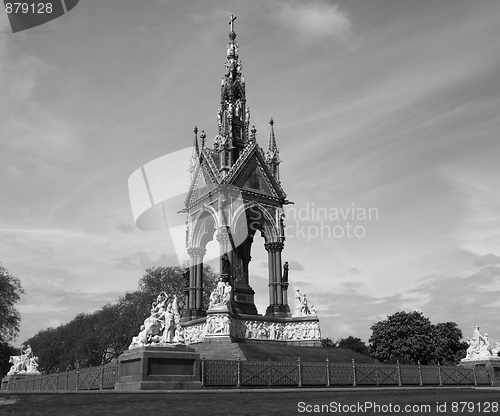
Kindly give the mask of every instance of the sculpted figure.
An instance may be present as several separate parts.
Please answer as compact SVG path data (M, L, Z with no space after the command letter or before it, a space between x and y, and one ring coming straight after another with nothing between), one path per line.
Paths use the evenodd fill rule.
M302 299L302 305L301 312L304 316L305 315L309 314L309 308L308 308L306 295L305 293Z
M286 260L283 266L283 270L282 281L283 284L288 283L288 277L289 265L287 261Z
M173 343L181 343L181 344L185 343L184 332L184 331L181 325L179 324L177 324L175 332L175 335L173 339Z
M228 256L224 253L221 257L221 274L224 275L229 275L230 263Z
M184 292L189 292L190 286L190 268L188 267L186 267L184 273L183 271L184 287Z
M226 281L224 288L223 296L222 298L222 302L226 302L230 301L231 287L231 285L227 282Z
M35 374L39 374L38 367L38 357L31 357L29 360L29 362L26 371L28 373Z
M12 365L7 375L18 374L20 373L25 374L39 374L38 369L38 357L34 356L30 345L27 345L26 349L21 348L21 354L18 356L10 356L9 361Z
M295 293L294 304L294 315L299 315L301 314L302 306L302 298L299 292L299 289L296 289Z
M275 340L276 338L276 329L275 324L271 322L268 328L269 335L269 339L271 340Z
M18 373L24 370L23 367L23 362L21 358L21 356L10 356L9 361L12 365L7 375L17 374Z
M488 334L481 335L479 332L479 328L477 325L474 329L472 338L467 337L467 343L470 345L467 349L465 359L477 359L489 357L493 355L493 351L490 346L488 336Z

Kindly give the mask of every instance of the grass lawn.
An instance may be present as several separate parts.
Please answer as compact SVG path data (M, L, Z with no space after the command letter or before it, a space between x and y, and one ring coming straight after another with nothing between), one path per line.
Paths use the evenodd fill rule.
M204 416L247 415L251 416L313 414L351 415L356 414L378 415L396 414L399 406L399 412L411 415L440 415L447 414L492 415L499 414L500 388L410 389L403 388L387 390L373 388L353 390L330 389L244 390L206 390L194 392L130 393L52 393L36 394L26 393L20 394L0 393L0 415L92 416L136 416L199 415ZM364 407L367 402L381 407L376 409L363 407L359 408L358 403ZM457 409L451 408L454 402L466 402L465 408L461 403ZM329 405L337 402L336 408ZM405 405L416 406L406 409ZM428 404L430 408L420 407ZM437 403L441 406L438 412ZM341 409L349 404L349 408Z

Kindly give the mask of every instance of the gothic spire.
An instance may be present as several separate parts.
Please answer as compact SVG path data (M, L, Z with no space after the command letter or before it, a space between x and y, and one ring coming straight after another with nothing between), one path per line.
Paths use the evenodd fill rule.
M246 106L245 83L241 70L242 66L239 58L238 45L236 41L236 34L234 30L234 22L237 17L231 14L229 22L230 28L226 57L224 77L221 84L221 95L220 108L217 114L218 122L218 134L215 141L215 146L221 154L220 161L220 171L228 170L237 159L242 150L248 143L250 112Z
M270 128L269 147L266 156L267 161L269 165L274 176L279 180L279 166L280 162L279 155L279 150L277 146L275 137L274 128L274 122L271 117L269 124L270 124Z
M196 167L196 164L199 157L199 149L198 140L197 136L198 130L197 126L195 126L193 131L194 133L193 152L190 160L190 164L188 170L192 176Z

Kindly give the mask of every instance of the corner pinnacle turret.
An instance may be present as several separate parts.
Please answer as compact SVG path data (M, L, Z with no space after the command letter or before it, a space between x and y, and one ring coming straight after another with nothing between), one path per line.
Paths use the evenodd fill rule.
M266 154L266 160L270 167L273 174L278 181L279 179L279 166L280 162L279 155L279 150L277 146L274 131L274 122L271 117L269 124L270 124L270 132L269 145L268 150Z

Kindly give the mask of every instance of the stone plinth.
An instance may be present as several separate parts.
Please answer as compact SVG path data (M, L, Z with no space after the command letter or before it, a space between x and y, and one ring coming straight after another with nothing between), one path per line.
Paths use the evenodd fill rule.
M169 347L155 347L147 346L135 348L128 350L119 357L119 379L115 386L115 390L125 391L130 390L174 390L197 389L201 388L201 379L200 356L191 348L180 345Z
M208 310L206 319L196 321L192 326L189 322L183 324L186 343L193 344L204 342L212 343L217 342L260 342L282 344L286 345L315 346L321 346L321 336L318 317L314 315L305 315L297 317L280 317L253 315L234 314L225 307L216 307Z
M475 366L478 367L485 367L490 368L493 375L494 383L496 385L500 385L500 357L496 356L485 356L487 357L475 358L471 359L463 358L458 365L460 367L470 368Z
M1 391L7 391L8 389L8 387L9 381L15 377L17 376L6 376L2 379L1 384Z

